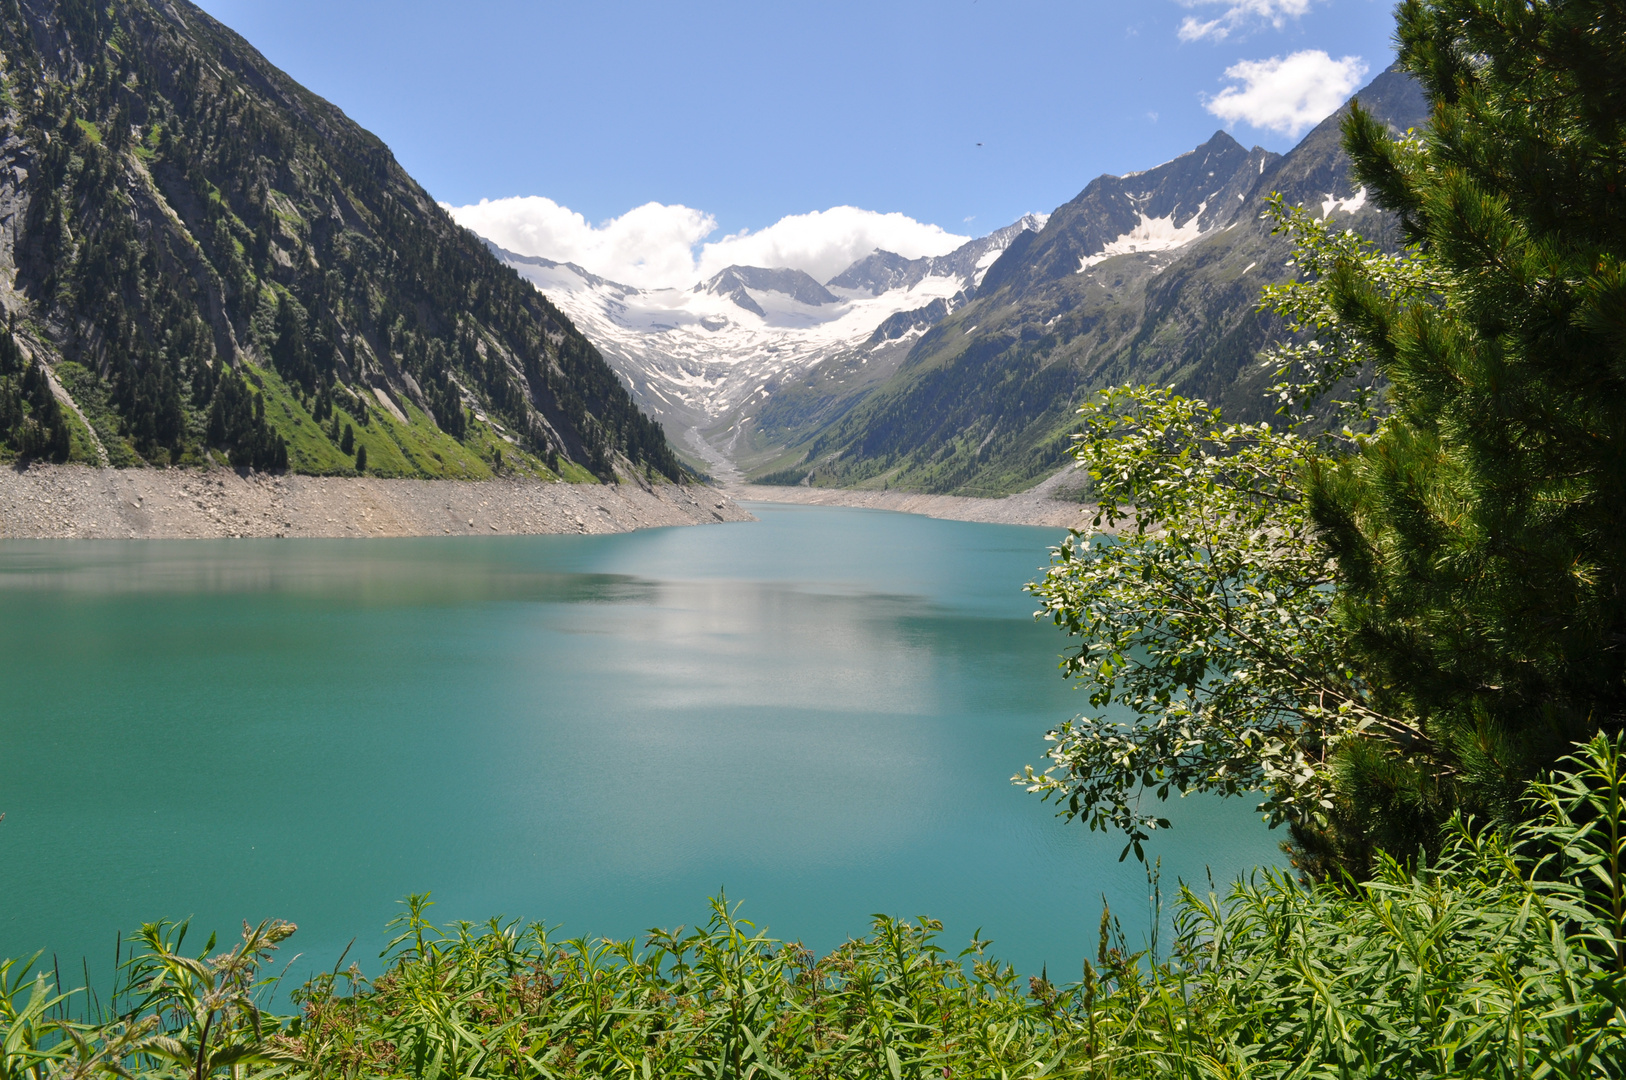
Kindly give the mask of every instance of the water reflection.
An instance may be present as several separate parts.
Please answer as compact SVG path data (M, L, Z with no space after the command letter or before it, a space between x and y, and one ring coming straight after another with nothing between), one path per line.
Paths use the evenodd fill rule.
M153 917L196 915L200 926L227 929L243 918L291 917L312 963L329 965L353 935L367 957L403 893L434 889L442 916L478 919L499 912L563 922L568 933L625 935L703 917L705 897L724 887L772 928L824 949L865 928L871 911L943 917L956 940L981 926L1019 966L1069 972L1091 950L1103 895L1133 928L1146 903L1143 871L1117 861L1117 840L1060 823L1007 778L1043 752L1042 731L1080 706L1055 671L1060 639L1033 620L1021 587L1044 561L1051 532L844 510L763 507L757 523L610 536L352 541L0 544L0 856L7 882L0 908L0 956L47 948L99 957L113 931ZM1226 875L1275 855L1246 802L1176 805L1177 830L1157 845L1169 878Z
M452 551L443 540L369 541L325 540L289 541L203 541L5 541L0 566L0 589L41 595L68 594L107 596L136 594L219 595L273 593L374 606L465 605L501 600L567 603L648 599L655 584L628 574L561 573L519 565L491 550L473 553Z

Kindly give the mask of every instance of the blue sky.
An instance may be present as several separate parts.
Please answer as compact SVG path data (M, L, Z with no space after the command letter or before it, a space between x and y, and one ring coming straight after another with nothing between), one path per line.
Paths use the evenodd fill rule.
M274 62L388 142L403 166L438 199L456 205L515 196L541 196L580 215L590 229L648 203L691 209L716 228L711 236L762 229L785 217L844 205L900 215L958 234L978 234L1066 201L1098 174L1143 169L1188 150L1225 126L1242 142L1284 151L1298 140L1286 118L1271 131L1237 115L1269 118L1270 70L1237 66L1321 51L1330 62L1357 56L1369 79L1392 60L1390 0L874 0L663 2L615 0L201 0L204 8L243 35ZM1217 99L1235 105L1228 122L1206 108Z

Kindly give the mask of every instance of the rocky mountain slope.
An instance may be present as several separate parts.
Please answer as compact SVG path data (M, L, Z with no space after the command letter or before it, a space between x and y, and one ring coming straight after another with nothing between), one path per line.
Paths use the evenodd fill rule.
M492 248L502 260L539 288L597 343L631 388L634 398L674 432L689 432L686 448L697 459L728 470L727 456L754 414L784 383L829 360L849 357L870 379L889 375L923 329L969 298L994 260L1018 237L1043 226L1043 218L1031 216L943 256L910 259L885 251L874 252L822 285L801 270L734 266L691 288L640 289L603 279L576 265Z
M1337 127L1343 111L1323 122L1286 156L1246 150L1222 132L1196 150L1147 172L1099 179L1051 215L1042 229L1017 236L990 265L971 301L882 326L877 334L918 334L885 378L875 379L861 353L832 357L780 385L734 434L735 460L765 482L896 488L945 493L997 495L1031 486L1063 465L1078 401L1095 388L1121 382L1158 382L1221 404L1235 418L1261 418L1267 411L1261 393L1268 375L1255 360L1278 328L1255 310L1261 287L1289 275L1287 248L1260 216L1273 191L1378 240L1397 240L1397 226L1367 203L1364 191L1352 189ZM1423 97L1411 78L1391 69L1357 95L1362 104L1400 132L1427 119Z
M381 142L272 66L242 39L184 0L0 0L0 307L0 458L22 454L125 465L228 461L237 466L315 473L487 477L495 470L584 479L636 472L681 475L659 426L642 413L601 356L570 320L462 229L402 170Z

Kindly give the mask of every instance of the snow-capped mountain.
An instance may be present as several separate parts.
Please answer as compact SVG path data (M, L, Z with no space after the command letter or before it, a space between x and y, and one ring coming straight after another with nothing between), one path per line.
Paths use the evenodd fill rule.
M767 398L783 378L843 353L889 354L913 341L930 323L967 300L993 262L1021 234L1043 228L1045 215L1031 215L943 256L909 259L878 249L823 284L799 269L732 266L690 288L642 289L604 279L572 263L518 254L490 244L496 255L541 290L593 341L629 386L639 404L663 422L674 442L696 448L687 431L713 426Z
M694 291L727 297L740 307L767 319L767 314L750 295L751 290L761 293L777 293L808 307L840 303L838 299L804 271L785 268L771 269L747 266L729 266L710 280L694 287Z
M967 243L947 255L909 260L888 251L878 251L856 262L828 283L831 287L846 289L863 289L876 296L900 288L910 288L930 276L956 277L970 281L968 291L974 291L993 262L1024 232L1038 232L1050 216L1030 214L1010 225Z
M1078 407L1097 388L1128 383L1161 386L1223 406L1227 420L1257 421L1271 418L1275 401L1264 394L1274 369L1258 362L1260 353L1285 332L1281 323L1258 311L1262 287L1293 277L1292 249L1264 213L1274 193L1393 251L1406 237L1394 215L1382 213L1353 177L1341 142L1342 108L1283 156L1240 145L1223 131L1188 153L1142 173L1100 177L1051 214L1043 230L1018 235L988 269L974 298L935 318L895 319L882 332L910 333L930 320L885 379L872 380L840 357L784 385L753 416L733 458L747 476L769 482L915 490L984 496L1024 489L1065 467ZM1397 134L1426 123L1429 106L1413 78L1391 67L1359 93L1362 106Z
M1010 246L998 265L990 268L983 294L1020 281L1024 287L1087 272L1108 260L1121 255L1155 256L1171 254L1233 223L1263 174L1282 157L1258 147L1247 150L1222 130L1196 149L1150 169L1121 176L1104 175L1091 182L1075 199L1055 210L1042 233Z

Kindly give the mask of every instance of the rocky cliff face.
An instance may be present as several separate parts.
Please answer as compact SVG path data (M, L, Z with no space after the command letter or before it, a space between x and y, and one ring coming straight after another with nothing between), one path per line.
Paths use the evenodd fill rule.
M599 354L566 317L449 218L399 166L381 142L269 64L247 43L185 0L0 0L0 304L22 353L47 373L72 429L69 457L127 465L229 461L260 468L343 474L359 466L384 474L483 477L497 469L576 477L648 470L676 477L680 471L659 427L641 412ZM19 452L0 429L0 454Z
M1222 131L1202 146L1154 169L1121 177L1103 175L1051 215L1044 229L1003 254L989 270L982 285L982 296L1010 287L1022 293L1049 281L1062 280L1122 254L1155 256L1179 250L1195 240L1233 223L1260 177L1280 156L1256 147L1248 151Z

